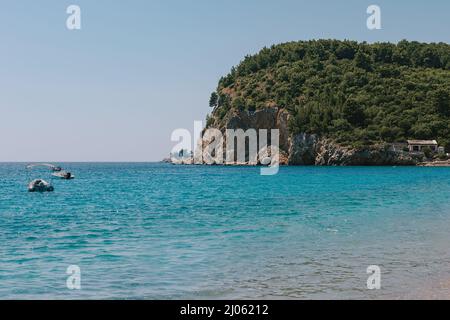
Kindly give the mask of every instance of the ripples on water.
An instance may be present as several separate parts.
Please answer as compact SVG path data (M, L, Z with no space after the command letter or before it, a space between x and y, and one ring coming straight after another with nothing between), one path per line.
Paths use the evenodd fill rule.
M51 298L69 299L88 298L111 299L125 298L152 299L288 298L297 299L335 298L340 299L362 298L366 299L434 296L448 297L449 272L450 168L425 168L357 167L337 168L283 167L277 176L260 176L257 167L234 167L175 166L164 164L65 164L77 177L74 181L52 180L56 192L47 194L33 194L26 191L27 181L37 177L49 178L47 171L27 171L24 164L0 164L0 299ZM382 268L382 290L370 291L366 289L366 267L376 264ZM66 288L66 268L73 264L81 266L82 290L72 291Z

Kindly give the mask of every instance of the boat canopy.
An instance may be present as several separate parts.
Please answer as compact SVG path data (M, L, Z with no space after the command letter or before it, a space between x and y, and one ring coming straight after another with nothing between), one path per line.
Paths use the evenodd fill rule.
M31 164L27 165L27 169L31 169L37 167L46 167L52 170L53 171L61 171L61 168L52 164L46 163L39 163L37 164Z

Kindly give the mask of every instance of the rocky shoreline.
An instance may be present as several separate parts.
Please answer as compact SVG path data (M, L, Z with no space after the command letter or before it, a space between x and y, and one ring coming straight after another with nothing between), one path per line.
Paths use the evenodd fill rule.
M450 167L450 160L447 160L443 161L434 161L424 162L417 164L418 166L427 167Z
M410 154L408 152L391 150L387 144L383 144L360 148L354 148L342 146L330 139L317 137L316 135L300 134L294 136L291 140L289 152L289 164L296 165L338 166L382 166L386 165L411 166L416 165L424 160L422 156Z
M231 109L221 120L213 114L206 128L216 128L223 132L227 129L278 129L280 137L279 145L280 153L279 165L342 166L450 166L450 161L434 161L425 158L423 154L410 153L403 150L397 150L387 143L357 148L341 145L331 139L313 134L290 134L288 124L290 115L284 108L268 107L253 112ZM176 164L195 164L192 159L171 161ZM248 165L248 163L237 163L233 165Z

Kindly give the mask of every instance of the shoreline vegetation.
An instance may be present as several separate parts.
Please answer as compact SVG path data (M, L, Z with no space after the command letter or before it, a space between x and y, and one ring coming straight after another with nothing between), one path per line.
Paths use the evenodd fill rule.
M369 165L449 166L450 138L450 45L445 43L422 43L403 40L396 44L330 40L315 40L285 43L262 49L259 53L246 57L225 76L220 79L217 89L211 94L209 105L213 110L208 116L205 130L215 128L223 132L227 129L244 129L279 129L280 164L332 166ZM407 140L418 141L436 141L435 149L408 150Z

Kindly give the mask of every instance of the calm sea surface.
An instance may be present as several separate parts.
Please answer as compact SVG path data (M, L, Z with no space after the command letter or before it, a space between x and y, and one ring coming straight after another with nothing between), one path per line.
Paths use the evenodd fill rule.
M0 299L56 299L217 299L240 298L345 299L360 298L367 299L420 297L434 295L441 297L449 296L450 262L450 168L378 167L283 167L276 176L259 176L259 167L175 166L167 164L61 164L77 176L73 181L53 180L45 169L26 170L24 164L0 164ZM51 180L56 189L54 193L36 194L27 192L27 183L37 177ZM81 270L81 290L69 290L66 286L68 265L78 265ZM366 268L377 264L381 269L381 290L368 290Z

